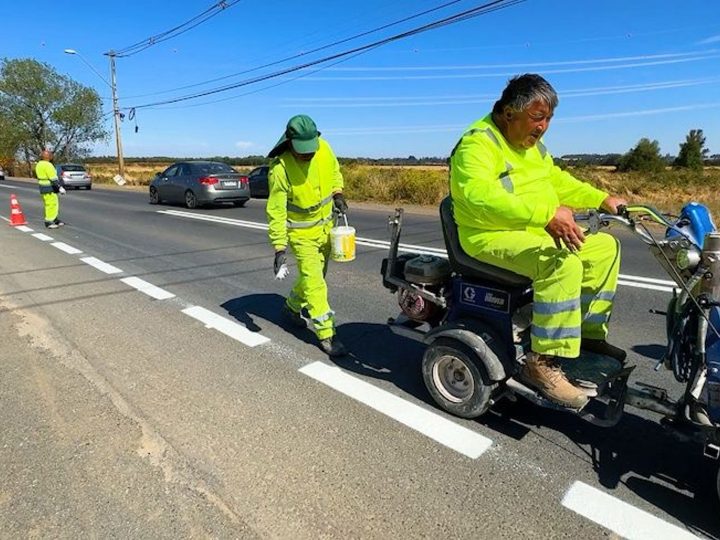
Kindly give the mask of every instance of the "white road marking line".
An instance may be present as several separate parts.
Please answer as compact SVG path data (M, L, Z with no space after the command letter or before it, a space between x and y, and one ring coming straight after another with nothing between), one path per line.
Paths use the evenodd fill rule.
M618 279L618 285L624 285L644 289L668 292L672 292L674 289L679 291L681 289L672 287L651 284L649 283L637 282Z
M54 242L50 245L66 253L74 255L74 254L78 254L82 253L82 251L63 242Z
M213 328L233 339L234 339L250 347L254 347L269 342L270 339L258 333L249 331L245 326L230 320L200 306L192 306L182 310L183 313L205 324L207 328Z
M133 276L133 277L122 278L120 281L157 300L163 300L175 297L175 295L144 280Z
M177 210L158 210L159 213L192 219L218 223L254 229L268 230L267 224L224 217L214 216ZM620 273L618 284L638 288L668 292L672 292L676 282L668 280L629 275ZM398 251L439 256L447 259L447 253L445 249L409 244L400 243ZM390 241L358 237L355 244L380 249L389 249ZM651 286L645 285L646 283L662 285L668 285L665 287Z
M43 233L35 233L31 235L39 240L46 241L51 241L54 239L53 238Z
M698 537L679 527L664 521L645 511L639 509L589 485L576 481L568 490L562 500L562 505L571 510L629 540L698 540Z
M302 373L378 411L438 442L472 459L476 459L492 446L492 440L480 434L459 425L435 413L403 399L351 375L336 367L327 365L321 362L314 362L300 369Z
M20 226L16 226L15 228L20 231L25 232L32 232L35 230L27 226L22 225Z
M624 274L619 274L619 278L642 282L658 284L663 285L676 286L675 282L671 280L651 278L640 276L636 276Z
M112 265L105 262L94 257L84 257L79 260L107 274L116 274L124 271Z

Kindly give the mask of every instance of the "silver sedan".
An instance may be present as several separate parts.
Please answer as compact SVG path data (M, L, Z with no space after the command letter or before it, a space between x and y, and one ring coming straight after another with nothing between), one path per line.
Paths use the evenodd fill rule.
M150 204L157 204L162 202L175 203L184 203L186 207L191 209L205 204L232 203L236 206L244 206L250 198L250 189L247 176L238 173L228 165L220 162L204 161L186 161L173 164L164 171L155 175L149 186Z

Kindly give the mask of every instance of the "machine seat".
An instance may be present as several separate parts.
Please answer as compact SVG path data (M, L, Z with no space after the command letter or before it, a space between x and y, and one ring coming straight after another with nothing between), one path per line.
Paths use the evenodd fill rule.
M461 247L456 223L453 215L452 200L449 195L440 203L440 214L447 253L453 271L465 277L488 281L508 287L527 287L531 285L531 280L527 277L515 273L480 261L466 254Z

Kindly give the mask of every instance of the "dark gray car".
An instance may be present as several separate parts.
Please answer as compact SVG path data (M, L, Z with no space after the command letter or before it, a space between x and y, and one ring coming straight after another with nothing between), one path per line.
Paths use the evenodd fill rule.
M269 170L269 166L262 166L254 169L248 175L251 193L252 198L267 198L269 195L268 174Z
M149 190L151 204L157 204L161 202L176 203L183 203L188 208L195 208L200 205L222 203L232 203L236 206L244 206L251 196L247 177L238 173L228 165L219 162L203 161L187 161L173 164L164 171L156 175L150 183Z

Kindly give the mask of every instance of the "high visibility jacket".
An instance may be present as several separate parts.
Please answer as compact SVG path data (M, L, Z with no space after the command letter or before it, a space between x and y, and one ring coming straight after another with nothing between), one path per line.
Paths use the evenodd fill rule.
M598 208L609 194L576 179L567 172L554 165L553 159L541 140L529 149L519 150L512 148L488 115L470 126L452 152L450 160L450 186L455 218L461 239L477 231L524 230L542 232L560 205L576 208Z
M58 183L57 173L55 167L48 160L40 160L36 165L36 175L38 182L39 189L41 194L52 193L54 192L52 185Z
M307 234L332 220L333 194L343 190L343 180L337 159L328 143L320 137L318 150L309 162L297 161L289 150L279 155L271 162L268 176L270 191L266 208L269 225L269 239L275 249L284 249L288 244L288 234Z

